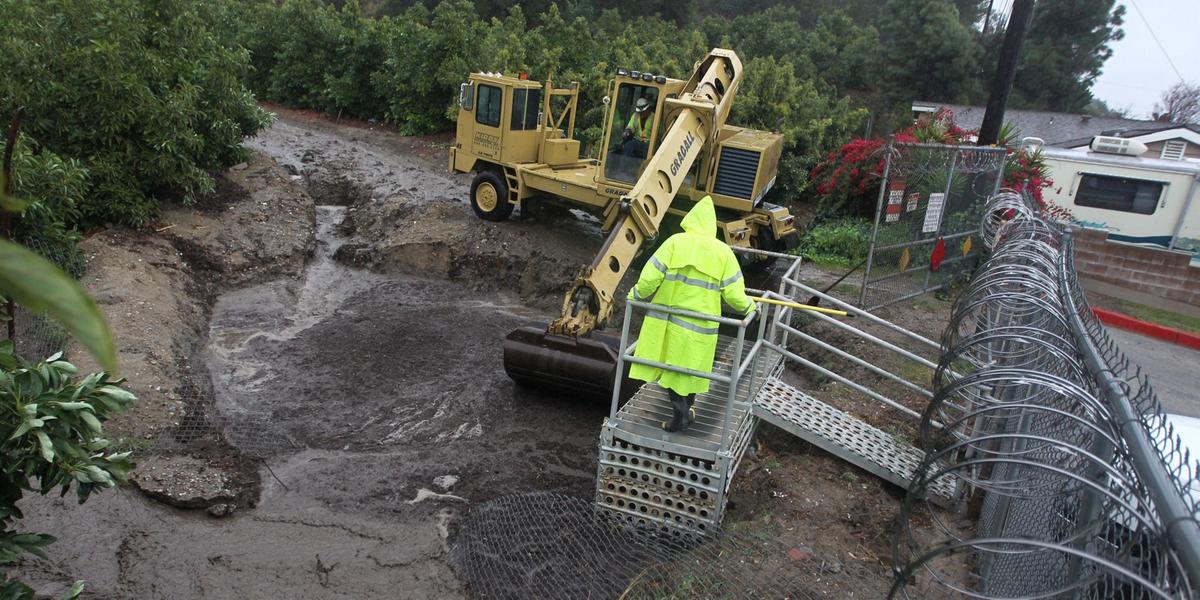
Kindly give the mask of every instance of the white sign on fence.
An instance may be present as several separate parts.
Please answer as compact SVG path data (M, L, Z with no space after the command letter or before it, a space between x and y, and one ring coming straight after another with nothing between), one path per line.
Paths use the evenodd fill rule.
M922 230L923 233L934 233L939 229L945 197L945 193L931 193L929 198Z
M886 222L895 222L899 220L901 213L904 191L903 189L893 189L889 191L888 201L886 209Z

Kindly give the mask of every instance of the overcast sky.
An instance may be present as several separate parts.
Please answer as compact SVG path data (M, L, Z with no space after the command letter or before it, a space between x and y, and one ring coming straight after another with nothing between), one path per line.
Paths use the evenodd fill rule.
M1178 81L1180 77L1192 84L1200 83L1200 0L1118 0L1126 8L1123 29L1126 37L1112 46L1114 54L1104 65L1102 73L1092 90L1094 96L1103 100L1112 108L1129 108L1133 118L1150 118L1150 114L1163 91ZM1012 0L996 0L995 10L1005 15L1011 8ZM1167 59L1167 55L1178 70L1178 76ZM1155 34L1163 49L1156 43Z
M1180 80L1168 60L1167 55L1184 79L1191 83L1200 85L1200 0L1120 0L1126 9L1124 26L1125 38L1113 45L1113 56L1105 63L1102 74L1093 88L1093 94L1115 108L1131 108L1133 117L1147 119L1162 91ZM1155 34L1166 52L1166 57L1154 40Z

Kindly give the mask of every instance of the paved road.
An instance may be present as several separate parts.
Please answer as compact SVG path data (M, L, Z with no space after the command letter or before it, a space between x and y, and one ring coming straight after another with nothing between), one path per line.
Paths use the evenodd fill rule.
M1169 343L1118 328L1109 327L1108 331L1131 360L1139 364L1149 376L1152 384L1167 412L1200 418L1200 351Z

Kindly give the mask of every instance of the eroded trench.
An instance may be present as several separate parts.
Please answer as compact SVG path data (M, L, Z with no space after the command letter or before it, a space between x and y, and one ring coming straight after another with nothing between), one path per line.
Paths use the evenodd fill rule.
M306 121L292 115L246 143L288 171L316 202L316 245L301 274L226 291L214 300L205 339L184 358L205 368L197 390L196 441L219 437L213 444L163 453L201 478L223 468L250 469L252 484L216 513L175 508L130 488L107 491L79 506L72 498L32 497L23 502L22 529L57 535L50 560L28 559L19 574L47 597L58 597L75 578L88 581L88 599L155 598L458 598L466 594L449 552L466 510L504 494L547 491L590 500L594 492L598 434L607 406L517 388L503 372L501 341L512 328L549 319L580 265L589 263L603 242L595 222L569 212L533 213L500 224L478 220L465 202L470 179L445 174L444 147L427 141ZM767 436L779 449L768 459L743 470L737 508L730 507L730 518L762 524L777 535L850 560L881 553L878 534L890 525L894 503L878 483L849 483L844 464L810 452L786 435Z
M58 499L29 504L25 525L56 532L55 558L33 568L44 592L54 592L55 581L88 580L91 598L449 598L465 593L451 566L448 545L459 517L474 504L514 492L551 491L587 498L593 493L598 433L607 406L566 401L514 386L501 366L501 340L511 329L546 318L556 293L592 247L556 253L552 243L574 244L594 226L582 221L550 236L551 247L528 249L513 262L508 247L538 234L539 223L516 223L510 231L482 225L452 193L465 197L466 183L433 174L432 168L363 143L346 155L330 147L346 140L311 140L314 134L280 122L252 144L295 172L305 172L303 148L324 148L332 168L366 168L366 181L308 187L317 200L317 247L300 279L279 279L228 292L216 299L202 356L212 383L212 406L224 424L225 441L246 456L259 458L261 490L253 504L220 519L163 505L127 488L95 496L84 506ZM401 249L373 247L360 238L370 227L397 231L419 226L431 212L448 232L468 227L466 241L421 237L421 244ZM450 256L443 269L410 260L423 248ZM559 260L531 276L531 263L549 253ZM406 258L409 268L392 268L377 255ZM420 190L386 179L398 172ZM465 261L458 255L473 242L477 250ZM390 199L380 192L381 185L403 193ZM388 229L379 214L399 217ZM368 262L372 270L346 264ZM337 165L349 155L354 164Z

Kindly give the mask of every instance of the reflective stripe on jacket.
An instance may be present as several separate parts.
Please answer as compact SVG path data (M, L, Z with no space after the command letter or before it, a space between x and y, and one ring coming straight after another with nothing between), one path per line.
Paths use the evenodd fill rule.
M638 113L635 112L630 118L627 128L633 131L636 138L642 141L647 141L651 135L653 124L653 119L648 116L643 124L639 128L639 122Z
M668 238L646 264L635 287L630 293L630 298L645 301L652 298L652 303L714 316L720 316L722 299L740 314L747 314L754 310L755 304L745 293L744 281L736 258L730 248L715 237L717 231L715 211L710 197L706 196L692 208L682 221L684 232ZM707 373L711 373L718 337L718 322L650 310L645 316L635 352L636 357ZM657 383L682 395L708 392L710 381L701 377L635 364L630 367L630 378Z

